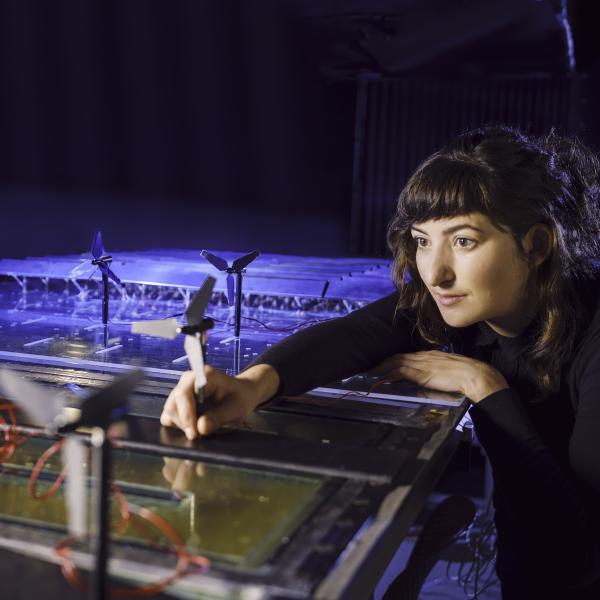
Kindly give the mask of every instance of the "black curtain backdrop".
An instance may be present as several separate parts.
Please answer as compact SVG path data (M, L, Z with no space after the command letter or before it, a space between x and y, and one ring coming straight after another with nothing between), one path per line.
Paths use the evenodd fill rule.
M567 1L575 42L576 70L569 70L566 39L559 15L561 0L468 0L455 4L437 0L0 0L0 258L86 251L94 231L102 228L108 250L169 247L251 250L311 255L386 254L382 235L395 198L409 173L427 154L466 127L497 119L542 130L555 124L599 147L600 121L596 107L600 96L597 4L581 0ZM547 93L543 81L564 81L557 93Z
M0 4L0 188L3 227L0 257L81 251L88 247L93 231L100 226L112 248L205 247L322 254L344 253L347 249L355 88L353 83L331 83L318 73L309 41L299 35L298 28L274 0L3 0Z

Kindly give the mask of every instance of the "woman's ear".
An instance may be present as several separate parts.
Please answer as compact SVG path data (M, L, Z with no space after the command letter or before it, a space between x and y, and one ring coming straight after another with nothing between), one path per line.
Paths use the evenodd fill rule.
M549 225L541 223L535 223L522 238L522 246L528 261L532 267L536 267L545 261L551 253L553 247L554 237L553 230Z

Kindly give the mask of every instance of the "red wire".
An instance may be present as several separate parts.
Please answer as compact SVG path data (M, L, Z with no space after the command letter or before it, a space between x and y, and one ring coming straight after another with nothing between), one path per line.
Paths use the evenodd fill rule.
M118 505L121 516L121 520L113 525L113 529L118 530L123 530L130 520L130 513L127 501L124 495L118 487L114 482L111 485L111 490L115 497Z
M198 555L193 555L187 552L183 541L175 529L163 518L146 508L127 504L123 494L113 484L113 491L120 497L119 504L123 521L128 522L135 516L149 522L165 536L173 545L177 560L173 573L159 581L132 588L128 587L116 587L111 590L111 598L139 598L157 594L186 574L191 563L205 571L210 567L210 561L205 557ZM81 591L86 591L87 585L81 576L70 555L70 546L74 543L81 540L71 536L58 543L55 550L61 560L61 569L65 578L72 586Z
M390 383L401 380L399 379L383 379L378 381L371 386L368 391L364 392L360 391L352 390L344 394L336 399L338 401L350 396L368 397L372 393L380 386L387 383Z
M62 483L66 474L66 470L64 467L58 476L48 490L42 493L38 494L36 489L39 476L44 466L52 456L61 449L64 443L64 438L61 438L44 451L37 461L34 466L29 480L29 484L28 488L30 497L36 500L46 500L52 496L55 493Z
M112 598L139 598L157 594L186 574L190 563L206 571L210 566L209 560L203 556L190 554L185 549L184 543L175 529L163 518L146 508L129 505L124 495L116 485L112 482L111 490L116 499L121 517L120 521L114 525L112 529L121 530L128 524L139 528L140 523L136 523L131 519L132 515L150 523L164 535L173 544L177 560L173 573L157 582L131 588L120 587L114 588L111 594ZM38 494L36 490L37 481L43 467L53 455L61 449L64 443L64 437L47 448L38 459L32 471L29 483L29 492L31 497L37 500L46 500L53 495L62 483L65 477L65 469L63 469L50 488L42 494ZM70 555L70 546L81 539L70 536L56 544L55 550L61 560L61 570L66 580L75 588L84 591L87 587Z
M12 457L19 443L19 434L16 428L16 424L15 407L11 403L5 402L0 405L0 411L3 411L7 413L10 421L10 425L1 413L0 416L0 422L4 427L2 426L3 440L0 446L0 463L4 462Z

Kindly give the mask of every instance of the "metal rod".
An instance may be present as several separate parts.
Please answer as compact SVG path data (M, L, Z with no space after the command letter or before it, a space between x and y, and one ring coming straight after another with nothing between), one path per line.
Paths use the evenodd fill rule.
M234 371L233 375L239 374L241 370L241 341L240 337L236 337L238 338L234 340Z
M108 534L109 522L109 509L110 463L110 444L107 433L102 427L95 427L92 431L91 439L92 447L92 461L94 477L94 531L96 535L94 546L94 570L92 576L92 584L90 588L90 596L92 600L106 600L108 596L108 583L107 570L109 551L109 538Z
M109 302L109 283L107 275L103 273L102 276L102 322L105 326L108 322Z
M236 274L237 278L236 285L236 299L235 312L235 336L239 338L240 334L241 326L241 313L242 291L242 271L237 271Z
M198 418L205 413L206 407L204 402L204 398L203 387L196 387L196 383L195 381L194 390L194 395L196 403L196 417ZM202 334L196 332L196 336L200 342L201 351L203 356L203 364L206 359L206 353L202 339Z

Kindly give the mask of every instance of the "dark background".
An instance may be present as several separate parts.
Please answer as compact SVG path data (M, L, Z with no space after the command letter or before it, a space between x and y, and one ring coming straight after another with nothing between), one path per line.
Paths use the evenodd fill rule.
M535 0L336 0L0 0L0 197L2 221L0 257L81 252L88 248L94 230L101 227L108 250L179 247L326 255L385 254L384 231L394 200L408 175L424 157L465 128L489 122L508 122L538 133L555 126L600 148L600 124L597 113L599 56L595 2Z

